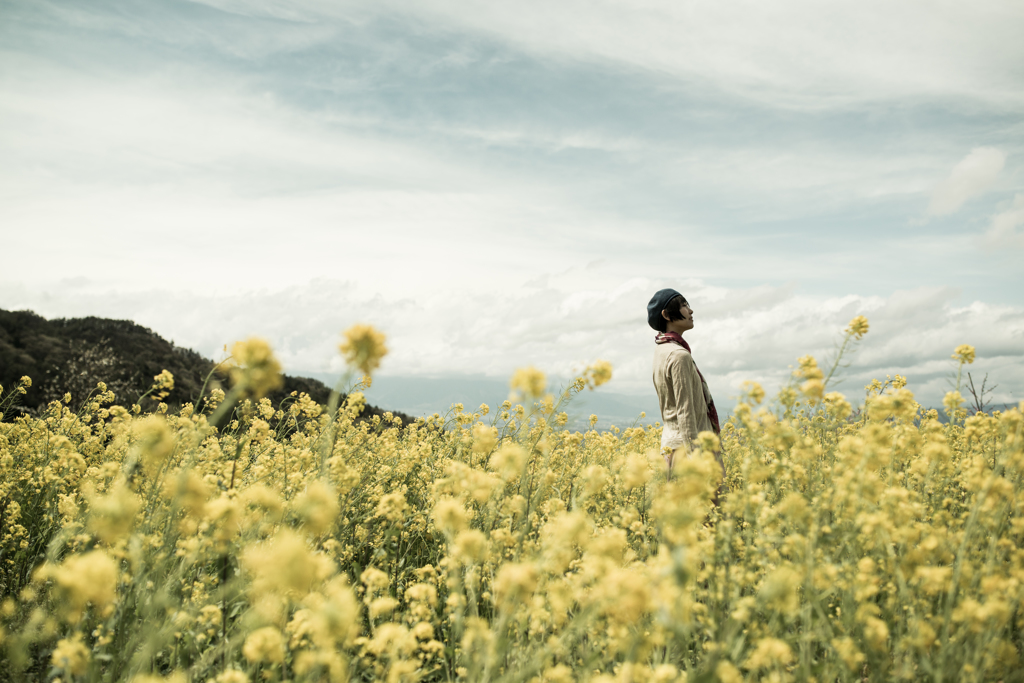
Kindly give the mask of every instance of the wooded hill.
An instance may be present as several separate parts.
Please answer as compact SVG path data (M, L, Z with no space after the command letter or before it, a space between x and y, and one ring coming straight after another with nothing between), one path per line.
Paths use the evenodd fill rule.
M186 403L198 404L204 383L216 364L195 351L174 345L149 329L130 321L92 317L48 320L31 311L8 311L0 309L0 381L4 395L19 384L21 376L29 376L34 383L5 419L21 413L37 413L51 401L60 400L67 392L72 395L71 406L77 408L102 380L115 395L118 404L130 406L152 387L154 376L166 369L174 375L174 388L164 400L172 411ZM331 388L316 379L283 375L284 386L267 396L276 407L293 392L306 393L318 403L327 404ZM206 396L213 387L228 388L228 379L215 373L206 389ZM384 414L384 410L368 404L360 415L364 418ZM402 418L404 425L415 421L412 417L398 411L389 411ZM147 398L142 408L151 410L157 403Z

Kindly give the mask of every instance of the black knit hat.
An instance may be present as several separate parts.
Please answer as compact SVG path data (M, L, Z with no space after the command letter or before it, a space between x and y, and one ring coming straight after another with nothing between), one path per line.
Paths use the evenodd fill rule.
M647 307L649 326L658 331L664 331L664 327L665 321L660 312L667 307L669 301L678 296L683 296L677 291L671 288L667 288L657 291L651 299Z

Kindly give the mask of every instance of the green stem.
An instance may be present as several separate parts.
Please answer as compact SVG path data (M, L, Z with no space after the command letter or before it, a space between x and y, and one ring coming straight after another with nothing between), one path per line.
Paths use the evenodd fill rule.
M827 387L829 381L839 366L841 360L849 342L852 337L853 332L848 332L845 337L835 360L827 375L823 381L823 385Z
M328 425L321 448L321 459L320 468L322 477L326 474L327 462L333 452L337 436L336 418L340 401L342 387L347 385L351 377L351 369L339 378L339 379L330 395L328 405Z

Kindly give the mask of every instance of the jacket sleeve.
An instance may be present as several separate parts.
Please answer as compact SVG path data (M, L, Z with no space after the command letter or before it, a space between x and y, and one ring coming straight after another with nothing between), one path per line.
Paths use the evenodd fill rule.
M685 439L691 449L699 431L699 416L705 414L707 409L701 381L692 358L688 353L674 353L671 358L669 370L672 376L672 387L675 394L675 402L677 407L676 420L676 425L679 432Z

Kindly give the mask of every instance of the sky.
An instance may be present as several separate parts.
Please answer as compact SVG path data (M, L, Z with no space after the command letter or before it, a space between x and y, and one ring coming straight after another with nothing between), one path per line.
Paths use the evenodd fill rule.
M379 371L385 408L423 407L423 381L442 382L436 410L463 389L472 396L528 364L564 379L598 358L612 361L616 377L599 391L621 404L650 411L653 332L646 326L646 301L662 286L681 290L695 309L695 328L686 335L719 405L732 406L747 379L777 389L799 357L810 353L825 363L850 318L865 314L872 329L848 361L839 390L859 400L869 379L900 373L925 405L938 405L948 388L953 347L967 342L978 349L972 374L998 385L991 399L1014 404L1024 399L1024 45L1024 5L1018 2L764 2L522 0L515 2L261 0L0 0L0 309L30 309L47 317L101 316L133 320L184 346L218 358L225 344L254 334L269 339L289 373L327 375L341 372L340 332L355 322L373 323L387 334L390 352Z

